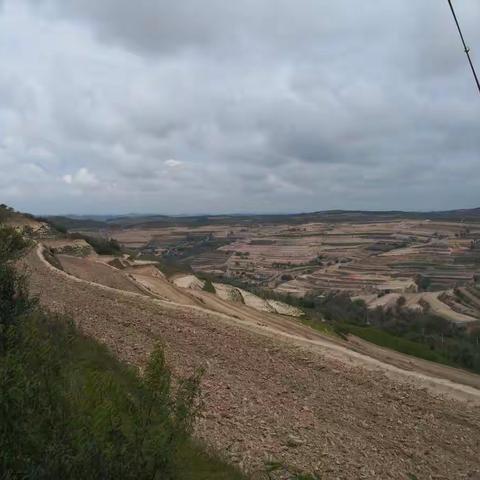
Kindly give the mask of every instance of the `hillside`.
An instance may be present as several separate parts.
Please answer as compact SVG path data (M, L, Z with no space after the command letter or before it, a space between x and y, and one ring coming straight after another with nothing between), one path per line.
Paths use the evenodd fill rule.
M30 289L46 310L70 316L82 332L106 345L115 356L128 364L143 367L158 341L165 346L168 364L176 378L187 377L200 367L205 369L201 384L202 411L195 425L195 436L227 460L250 473L264 471L266 462L276 462L288 466L289 470L314 473L321 478L435 478L464 479L479 474L477 447L480 441L480 376L464 371L390 351L353 337L348 341L313 330L296 319L269 311L240 289L215 284L214 289L225 290L221 295L203 290L193 275L174 276L172 282L156 268L154 262L98 255L83 240L62 238L52 231L40 230L28 220L16 215L16 226L33 234L36 244L21 262L29 276Z
M479 468L476 450L480 438L479 389L459 384L464 374L466 383L478 384L477 376L444 369L458 378L455 383L442 378L442 369L432 373L415 373L416 364L407 362L400 368L347 349L320 336L308 329L292 330L283 321L275 329L272 322L249 322L205 308L164 301L145 295L122 291L72 277L45 262L37 248L27 258L32 287L45 307L71 315L83 331L105 343L118 357L130 363L142 365L157 339L165 343L169 362L176 374L186 374L199 365L207 367L201 390L205 404L202 417L196 427L197 436L233 461L252 471L261 467L266 459L276 459L303 470L316 472L329 478L405 478L410 474L424 479L440 474L453 479L465 478Z

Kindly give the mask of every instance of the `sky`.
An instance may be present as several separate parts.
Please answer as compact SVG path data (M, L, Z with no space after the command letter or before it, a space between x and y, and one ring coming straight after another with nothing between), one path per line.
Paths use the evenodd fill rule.
M480 100L446 0L363 0L241 0L0 0L0 202L36 214L98 214L147 213L178 214L315 211L331 209L410 210L439 210L480 206ZM475 63L480 70L480 1L455 0L455 6Z

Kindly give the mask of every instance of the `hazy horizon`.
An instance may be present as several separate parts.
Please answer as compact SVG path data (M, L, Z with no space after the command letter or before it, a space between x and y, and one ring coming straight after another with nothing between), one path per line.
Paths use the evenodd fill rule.
M244 216L267 215L296 215L309 214L340 211L338 212L362 212L387 213L391 212L408 213L431 213L447 211L466 210L471 210L480 209L478 206L467 207L453 208L438 210L421 209L413 210L391 209L371 209L367 210L349 209L338 209L334 208L325 210L321 209L306 211L236 211L216 213L210 212L189 212L174 214L166 212L154 212L150 211L138 212L122 212L78 213L64 212L66 213L45 212L33 213L41 218L42 216L49 217L58 216L86 218L104 217L155 216L180 217L215 216ZM32 213L26 211L23 213Z

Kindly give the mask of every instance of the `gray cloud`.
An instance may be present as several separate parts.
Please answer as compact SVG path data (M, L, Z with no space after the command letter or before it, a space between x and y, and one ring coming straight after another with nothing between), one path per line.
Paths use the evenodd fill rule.
M480 160L480 110L475 89L446 4L429 0L414 5L400 0L320 2L316 0L246 0L238 3L219 0L148 1L108 0L9 0L0 3L0 194L2 201L33 212L208 212L316 210L330 208L374 208L434 209L476 206L480 181L475 174ZM457 6L468 41L480 51L480 3L468 0Z

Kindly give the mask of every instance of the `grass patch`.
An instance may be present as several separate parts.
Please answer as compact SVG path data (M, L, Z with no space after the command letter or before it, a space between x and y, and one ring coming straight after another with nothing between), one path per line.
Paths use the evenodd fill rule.
M431 350L427 345L412 341L405 338L398 337L377 328L369 326L359 326L344 324L342 325L344 333L350 333L358 337L380 346L384 347L406 354L434 362L450 365L453 364L438 351Z
M309 318L306 311L306 315L301 317L297 317L301 322L303 324L326 335L335 335L335 330L331 325L316 319Z
M216 292L215 288L213 285L212 281L208 279L207 278L204 282L203 290L207 292L215 294Z

